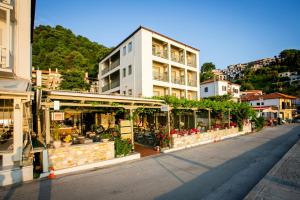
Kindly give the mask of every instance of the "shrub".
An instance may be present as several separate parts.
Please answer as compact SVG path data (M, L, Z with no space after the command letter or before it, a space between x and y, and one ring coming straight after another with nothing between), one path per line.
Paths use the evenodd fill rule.
M119 138L115 138L115 156L124 156L128 155L131 151L132 149L132 145L130 140L129 139L123 140Z

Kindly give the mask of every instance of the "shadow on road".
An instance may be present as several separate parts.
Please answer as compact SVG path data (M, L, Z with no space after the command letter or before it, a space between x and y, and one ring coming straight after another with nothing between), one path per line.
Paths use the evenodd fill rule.
M179 179L182 185L156 198L158 200L164 200L168 199L172 200L179 199L199 199L203 198L208 199L243 199L248 193L282 157L298 140L299 137L297 133L300 131L300 125L292 128L289 132L240 155L216 167L212 168L203 164L172 154L168 154L179 160L203 167L209 170L196 178L188 182L183 183L181 179L165 165L163 167L168 172L177 179ZM226 184L229 180L231 184Z

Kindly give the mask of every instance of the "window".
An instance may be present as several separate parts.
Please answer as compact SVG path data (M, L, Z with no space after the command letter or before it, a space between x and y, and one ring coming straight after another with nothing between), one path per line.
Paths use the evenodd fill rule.
M222 91L226 91L226 86L222 86Z
M0 99L0 130L1 140L0 147L0 151L10 151L14 150L9 147L13 147L13 143L14 125L14 104L13 99Z
M261 105L264 105L264 102L262 102Z
M260 103L255 103L259 106L260 106Z
M233 91L234 93L238 93L238 89L235 89L234 87Z
M208 92L208 87L205 87L204 90L204 92Z
M123 56L127 55L126 54L126 46L124 46L123 49Z
M132 51L132 42L129 42L128 47L128 53Z
M132 89L129 89L128 91L128 95L130 95L131 97L132 93Z
M123 68L123 77L126 77L126 68Z
M128 75L131 75L132 73L132 65L129 65L128 68Z
M123 91L123 95L126 95L126 91Z

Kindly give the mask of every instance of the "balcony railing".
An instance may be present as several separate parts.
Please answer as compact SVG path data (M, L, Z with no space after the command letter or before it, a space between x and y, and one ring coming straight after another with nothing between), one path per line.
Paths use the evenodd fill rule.
M1 46L0 47L0 69L7 69L7 62L6 64L7 60L6 53L6 48Z
M113 89L120 86L120 81L118 80L114 81L112 81L111 84L111 88L109 89Z
M183 64L184 64L184 56L183 55L179 56L172 55L171 58L172 61L177 62Z
M185 85L185 81L184 77L172 77L172 83L178 84Z
M117 81L113 81L109 84L106 84L106 85L102 87L102 92L104 92L115 88L120 86L120 82L118 79Z
M111 63L110 68L111 70L119 66L120 64L120 59L118 59L116 60Z
M110 89L110 85L108 84L102 87L102 92L108 91Z
M156 48L152 48L152 53L155 57L156 56L167 59L168 58L168 54L167 50L160 50Z
M187 65L192 67L196 67L196 61L194 60L189 60L188 58L187 63Z
M103 69L102 68L101 74L103 75L109 71L119 66L120 64L120 59L118 59L116 60L112 62L111 62L110 66L106 67Z
M167 73L161 73L153 72L153 79L156 80L168 82L168 78L169 80L168 75Z
M188 86L191 86L196 87L197 85L197 80L188 80Z
M103 69L102 68L101 74L103 75L109 71L111 70L109 69L111 68L107 67Z

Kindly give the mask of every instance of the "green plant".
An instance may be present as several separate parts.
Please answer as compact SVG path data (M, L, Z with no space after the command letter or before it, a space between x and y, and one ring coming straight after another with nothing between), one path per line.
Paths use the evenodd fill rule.
M258 131L260 130L264 127L265 123L265 119L262 117L257 117L252 120L255 122L255 127L257 132Z
M59 125L57 124L54 125L53 136L53 140L55 141L59 141L60 139L59 129Z
M129 154L130 153L132 149L132 145L130 140L129 139L123 140L119 138L115 138L115 156L120 156L124 155L125 156Z
M105 134L101 134L101 139L111 139L112 137L113 136L109 133L103 133Z

